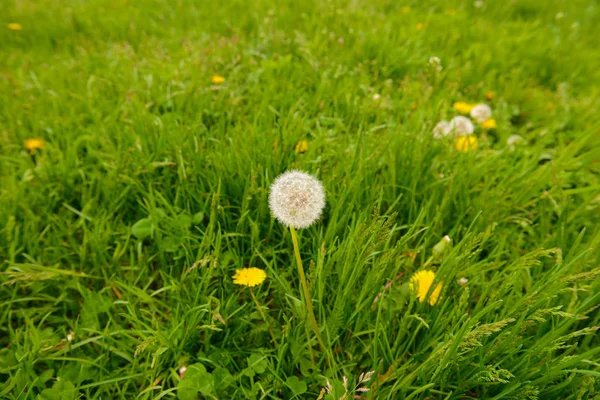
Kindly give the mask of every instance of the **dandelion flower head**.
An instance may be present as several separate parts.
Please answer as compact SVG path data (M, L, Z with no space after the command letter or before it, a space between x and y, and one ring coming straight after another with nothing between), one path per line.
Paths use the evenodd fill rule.
M491 130L496 129L497 125L496 120L494 119L489 119L481 123L481 127L486 130Z
M233 283L239 285L250 287L253 287L261 284L266 278L266 273L262 269L251 267L249 268L237 269L233 277Z
M215 84L220 84L224 83L226 79L222 76L218 75L215 75L211 77L211 82Z
M470 150L475 150L478 146L478 138L474 135L468 135L466 136L460 136L455 139L455 150L462 152L467 152Z
M455 136L461 136L470 135L474 132L474 128L473 124L469 118L462 116L458 116L453 118L450 122L450 127L451 131L453 131Z
M22 25L18 23L9 23L7 26L9 30L18 31L18 30L22 30Z
M325 193L322 185L319 180L307 173L295 170L291 170L286 172L278 177L271 186L269 198L269 206L273 215L283 224L287 226L291 226L298 229L305 228L309 226L319 219L325 204Z
M464 102L456 102L453 104L453 108L458 112L462 114L469 114L473 108L474 106L471 104Z
M424 270L415 273L411 278L409 284L411 290L415 293L417 298L421 303L424 302L436 276L435 272L428 270ZM428 301L430 305L435 305L439 298L441 291L442 287L442 283L438 283L438 285L432 291L429 297Z
M303 153L307 151L308 149L308 143L306 140L302 140L298 142L295 148L295 152L298 153Z
M24 145L25 149L31 152L35 152L36 150L41 149L44 147L44 142L42 139L36 138L32 138L24 141Z
M490 107L486 104L476 104L478 105L474 106L470 112L471 117L476 121L479 123L483 123L485 121L489 120L492 116L492 111Z

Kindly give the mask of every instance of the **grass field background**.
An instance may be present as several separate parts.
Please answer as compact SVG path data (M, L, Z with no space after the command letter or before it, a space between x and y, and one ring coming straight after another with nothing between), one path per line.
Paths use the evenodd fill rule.
M600 4L595 0L433 1L256 1L2 0L0 12L0 397L10 399L317 399L558 399L597 399L600 395L600 252L600 48ZM329 351L322 353L307 323L289 232L271 216L268 206L269 185L287 169L301 169L321 178L328 197L323 219L298 233L316 316ZM498 125L494 131L477 130L479 148L459 153L450 140L432 138L434 124L455 115L453 102L489 103ZM426 268L435 270L443 292L435 305L417 301L408 284L412 273ZM249 291L231 282L236 269L252 266L266 270L267 280L253 290L269 324L264 321ZM24 148L25 139L42 138L44 147L31 153ZM432 250L446 234L453 240L442 253ZM359 384L360 375L375 370L370 380ZM508 146L510 135L520 135L524 140ZM225 78L224 83L212 83L214 74ZM441 68L429 62L438 56ZM296 147L306 140L307 151Z

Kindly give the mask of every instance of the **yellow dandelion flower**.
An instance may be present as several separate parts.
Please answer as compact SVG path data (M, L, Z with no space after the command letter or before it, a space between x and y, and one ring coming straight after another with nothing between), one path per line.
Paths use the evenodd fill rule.
M455 146L456 150L463 152L467 152L470 150L475 150L478 146L478 138L474 135L468 135L456 137L455 142Z
M447 11L446 9L446 14L450 16L452 16L456 14L456 10L452 9L448 9Z
M409 6L402 6L401 8L400 6L400 11L403 13L407 14L411 12L411 7Z
M211 77L211 82L215 84L221 84L225 82L225 77L219 75L215 75Z
M453 108L458 112L462 114L469 114L475 105L464 102L456 102L453 104Z
M10 23L6 26L8 26L8 29L15 31L23 30L22 29L22 25L18 23Z
M416 29L419 31L423 29L424 28L424 24L420 22L418 24L417 22Z
M31 152L35 152L36 150L41 149L44 147L44 142L42 139L36 138L32 138L24 141L24 145L25 149Z
M410 289L415 293L417 298L422 304L425 300L435 279L436 273L430 270L424 270L415 273L411 278L409 284ZM439 298L441 291L443 282L440 282L431 293L428 301L430 305L435 305Z
M486 130L491 130L496 129L497 125L496 120L494 119L489 119L481 123L481 127Z
M250 287L253 287L261 284L266 278L266 273L261 269L253 267L249 268L245 268L237 270L233 277L233 283L239 285Z
M306 140L302 140L298 142L295 148L296 153L303 153L307 151L308 149L308 143Z
M490 91L486 92L485 96L488 101L490 101L494 98L495 94L493 91Z

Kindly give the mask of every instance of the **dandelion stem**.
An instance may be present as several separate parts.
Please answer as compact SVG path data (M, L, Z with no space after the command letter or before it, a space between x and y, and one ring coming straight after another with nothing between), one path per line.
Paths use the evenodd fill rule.
M271 337L276 346L278 346L278 343L272 330L271 326L268 321L252 289L253 288L250 288L250 292L256 306L260 314L267 326Z
M325 354L327 354L327 349L322 339L313 308L304 271L300 254L298 240L296 231L293 226L290 226L290 230L292 238L297 265L305 300L313 330L322 349Z

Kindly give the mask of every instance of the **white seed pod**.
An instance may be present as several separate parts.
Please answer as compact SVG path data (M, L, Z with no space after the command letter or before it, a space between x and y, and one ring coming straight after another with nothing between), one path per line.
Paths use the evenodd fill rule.
M516 148L519 144L524 142L524 138L522 136L518 135L512 135L507 138L507 146L511 151L516 149Z
M297 229L305 228L313 224L320 217L325 204L325 191L320 181L309 174L301 171L292 170L284 173L276 178L270 189L269 202L269 206L273 215L285 226L291 226Z
M524 141L523 137L519 135L512 135L507 138L507 145L510 146L514 146L516 143Z
M474 126L469 118L462 116L455 116L450 122L450 127L451 131L453 131L455 136L464 136L468 135L473 134L474 130Z
M486 104L479 104L475 106L471 110L470 114L473 119L479 123L483 123L484 121L489 120L492 116L492 111L490 107Z
M451 133L451 129L450 125L447 121L443 120L436 124L436 125L433 130L433 134L434 138L439 139L450 134Z

